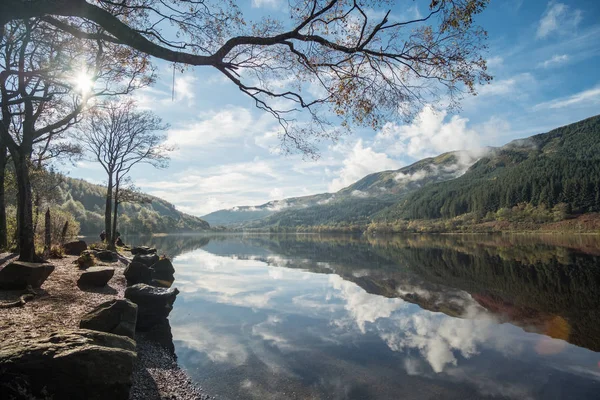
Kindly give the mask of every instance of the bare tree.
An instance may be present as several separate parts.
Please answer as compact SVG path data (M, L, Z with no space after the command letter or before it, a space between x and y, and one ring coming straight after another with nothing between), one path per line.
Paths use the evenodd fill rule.
M17 183L17 211L19 259L27 261L36 261L34 241L32 193L30 170L33 164L32 156L35 152L42 159L52 153L48 144L58 139L70 128L78 123L90 100L96 97L128 92L138 86L149 83L150 78L145 75L148 70L145 58L133 52L124 52L119 46L105 46L102 42L82 41L41 20L14 21L4 26L4 35L0 47L0 106L1 112L0 133L14 164ZM61 151L59 146L51 148L55 151Z
M490 82L484 57L486 32L474 23L474 18L485 9L489 0L417 0L425 14L408 18L394 15L388 7L395 2L388 0L289 0L290 18L246 21L233 0L98 0L91 2L83 0L3 0L0 4L0 27L9 21L22 18L38 17L75 37L91 41L100 40L181 65L208 66L216 69L254 101L257 107L273 115L280 124L282 145L287 149L297 149L309 155L316 152L311 140L337 136L341 131L332 126L370 125L377 128L391 118L411 118L426 103L436 104L443 99L451 107L456 107L464 93L475 93L477 84ZM337 117L331 118L322 109L328 109ZM309 115L307 122L298 115ZM313 90L305 90L308 84Z
M139 163L146 163L158 168L165 168L168 164L168 152L172 149L165 144L166 136L160 133L169 127L162 123L160 118L148 111L137 111L135 102L131 100L119 101L112 100L106 102L94 110L82 125L80 139L83 145L102 166L107 175L107 189L105 211L105 230L108 243L112 246L115 236L119 201L123 200L120 191L124 182L132 168Z

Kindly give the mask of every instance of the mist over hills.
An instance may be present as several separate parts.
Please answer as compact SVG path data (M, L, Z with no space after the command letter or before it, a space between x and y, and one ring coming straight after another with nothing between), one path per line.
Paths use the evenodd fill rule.
M260 206L243 206L214 212L201 217L211 224L237 228L276 229L308 229L319 226L345 228L401 220L427 220L455 218L462 215L475 215L479 217L523 204L550 209L559 206L568 214L600 211L600 116L595 116L548 132L513 141L502 147L482 149L474 152L456 151L425 159L397 170L383 171L368 175L351 185L336 192L271 201Z
M259 221L265 222L296 215L300 218L313 210L331 210L330 222L349 220L354 214L359 220L361 212L367 212L371 213L389 206L407 194L428 184L444 181L462 175L477 159L477 154L463 151L445 153L436 157L427 158L397 170L391 170L374 173L366 176L353 184L334 193L325 193L307 196L276 200L257 206L242 206L213 212L201 217L212 225L237 226Z

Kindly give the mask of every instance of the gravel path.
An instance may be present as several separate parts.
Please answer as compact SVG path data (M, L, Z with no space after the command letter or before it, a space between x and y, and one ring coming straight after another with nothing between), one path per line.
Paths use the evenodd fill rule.
M115 268L115 274L106 287L98 289L83 291L75 285L81 272L74 263L76 256L67 256L62 259L49 261L55 265L55 270L37 292L35 298L21 307L0 309L0 344L6 344L12 341L19 341L26 338L46 336L56 330L78 328L81 316L103 302L116 298L123 298L126 282L123 273L128 259L121 257L119 262L111 263L100 263L100 265L109 265ZM138 361L134 369L130 399L135 400L207 400L212 398L203 393L177 364L175 357L161 346L147 339L142 335L138 335L137 340ZM0 302L17 300L24 291L0 291ZM17 258L15 254L0 253L0 268Z

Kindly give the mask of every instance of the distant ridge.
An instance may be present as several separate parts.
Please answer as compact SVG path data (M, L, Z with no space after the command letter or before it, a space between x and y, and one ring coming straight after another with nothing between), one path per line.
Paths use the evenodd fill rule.
M200 218L178 211L173 204L157 197L145 194L144 196L151 202L140 204L124 203L119 206L119 229L122 234L141 234L187 232L193 232L209 230L210 226L207 222ZM104 186L93 184L81 179L64 177L59 188L59 196L62 201L62 207L73 214L75 218L80 224L82 234L96 234L104 229L104 209L106 189Z
M397 170L374 173L335 193L327 193L268 202L259 206L244 206L214 212L201 217L211 224L239 228L290 230L323 227L346 229L363 229L371 223L389 223L394 221L448 219L471 213L477 218L522 204L551 209L560 204L564 212L577 214L600 211L600 115L587 119L527 138L515 140L500 148L487 148L478 154L461 151L444 153L436 157L427 158Z

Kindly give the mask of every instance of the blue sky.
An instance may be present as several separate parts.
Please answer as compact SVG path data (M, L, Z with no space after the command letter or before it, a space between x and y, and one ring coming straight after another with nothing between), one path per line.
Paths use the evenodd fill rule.
M169 200L182 211L200 216L215 210L241 205L257 205L272 200L338 190L370 173L388 169L396 169L425 157L448 151L500 145L516 138L529 136L600 113L600 3L596 0L557 1L491 0L490 5L476 21L488 31L488 69L494 77L492 84L479 88L479 96L465 98L459 113L435 112L425 106L412 124L391 120L379 131L364 128L356 129L336 142L323 142L319 145L321 157L318 161L305 160L299 155L283 155L278 152L277 125L271 117L254 108L251 101L216 71L209 68L189 69L175 76L175 100L171 99L173 87L171 64L156 62L160 79L151 87L134 94L141 108L150 109L171 125L167 133L169 142L177 146L168 169L159 171L142 164L131 173L136 185L146 192ZM288 18L287 0L254 0L239 2L247 16L271 16L284 19ZM103 184L106 180L99 165L89 161L80 161L75 168L64 167L70 176L84 179ZM429 1L395 1L393 14L424 13Z

